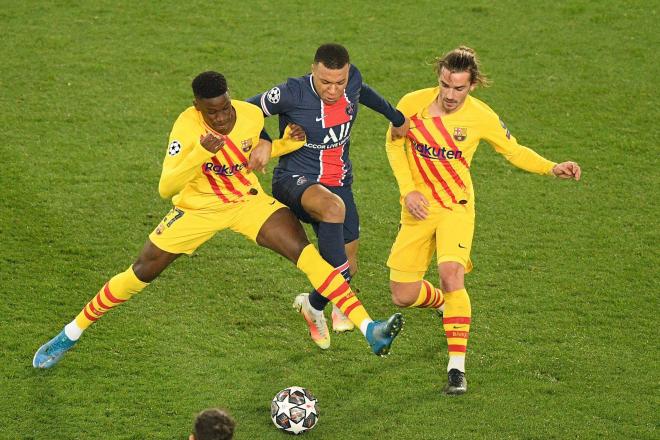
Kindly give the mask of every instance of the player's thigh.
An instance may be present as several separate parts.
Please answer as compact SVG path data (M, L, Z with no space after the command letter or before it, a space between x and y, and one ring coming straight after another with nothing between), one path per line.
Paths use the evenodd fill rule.
M297 218L306 223L312 223L315 221L310 214L306 212L301 201L303 194L310 186L318 185L318 183L309 179L305 176L290 174L281 174L278 178L273 180L272 185L272 189L273 197L283 204L290 208Z
M149 236L149 240L159 249L170 254L192 254L196 249L215 235L218 231L228 227L226 219L231 217L225 212L203 212L196 210L181 208L175 206L163 219Z
M408 215L404 212L397 236L391 249L387 264L391 271L395 271L414 274L424 274L430 264L436 245L436 240L435 231L436 227L434 218L430 217L424 220L417 220ZM396 281L408 282L417 280L401 279Z
M273 250L295 263L303 249L309 242L302 226L294 214L284 205L272 197L265 195L261 195L243 204L241 211L234 219L230 226L230 228L263 247Z
M475 218L473 211L461 209L457 205L454 210L441 213L441 218L437 225L436 234L436 240L437 246L436 250L438 266L445 262L455 262L460 264L465 268L465 272L469 272L472 268L472 263L470 257L474 232Z

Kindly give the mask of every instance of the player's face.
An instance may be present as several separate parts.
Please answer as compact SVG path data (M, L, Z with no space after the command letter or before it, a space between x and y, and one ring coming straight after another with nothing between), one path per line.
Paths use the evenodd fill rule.
M329 69L321 62L312 64L313 83L318 94L324 103L330 105L336 103L343 95L348 82L348 76L350 65L348 63L343 67L339 69Z
M212 98L194 98L194 107L201 113L205 122L214 130L222 134L228 134L234 127L236 120L236 114L234 109L231 104L231 100L228 92L220 96Z
M439 76L440 92L438 102L444 112L448 114L456 111L460 109L468 95L474 89L474 85L470 83L470 72L466 71L462 72L451 72L443 67Z

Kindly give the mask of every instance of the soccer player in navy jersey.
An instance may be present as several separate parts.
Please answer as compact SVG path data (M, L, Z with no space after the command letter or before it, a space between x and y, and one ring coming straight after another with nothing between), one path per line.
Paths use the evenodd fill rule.
M279 115L279 126L282 133L288 124L297 124L305 130L306 142L295 151L278 149L263 141L253 152L249 162L252 169L263 169L271 157L281 157L273 173L272 189L274 197L292 209L299 219L312 225L318 237L318 244L321 256L349 281L356 274L359 231L359 219L352 191L352 165L349 157L350 135L358 113L358 104L363 104L385 116L392 123L392 139L404 137L409 127L409 120L364 82L359 69L350 63L348 51L339 44L324 44L317 49L310 73L287 81L247 100L261 108L265 116ZM297 295L293 306L305 317L313 340L323 350L330 346L330 338L323 311L328 300L317 292ZM333 329L338 332L352 330L353 324L344 317L338 307L332 311Z

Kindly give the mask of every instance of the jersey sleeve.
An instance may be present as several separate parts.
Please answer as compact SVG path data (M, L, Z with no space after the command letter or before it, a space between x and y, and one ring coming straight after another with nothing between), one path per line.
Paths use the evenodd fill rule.
M183 189L186 184L195 178L197 169L202 163L214 155L203 147L193 131L187 128L189 124L184 117L179 117L174 125L169 138L169 143L163 164L159 185L159 192L162 198L166 199L175 195Z
M409 193L415 189L415 187L406 152L406 138L402 138L395 140L391 140L391 127L387 129L386 138L386 152L390 166L396 179L401 197L405 197ZM402 109L405 107L404 98L397 104L397 109Z
M362 104L383 115L396 127L400 127L405 121L404 115L400 111L396 109L384 98L373 89L365 83L362 84L359 101Z
M291 139L290 135L291 129L287 125L281 139L275 139L272 143L272 147L271 158L282 156L288 154L301 148L305 144L305 140L298 141Z
M262 93L247 99L247 102L255 105L260 108L266 117L278 114L284 113L293 108L297 102L300 102L301 96L300 86L294 81L290 80L285 83L280 84Z
M531 149L519 144L514 136L512 136L509 130L499 116L489 109L488 115L486 116L483 137L497 152L501 154L511 163L515 166L529 172L540 174L552 174L552 170L556 163L546 159Z

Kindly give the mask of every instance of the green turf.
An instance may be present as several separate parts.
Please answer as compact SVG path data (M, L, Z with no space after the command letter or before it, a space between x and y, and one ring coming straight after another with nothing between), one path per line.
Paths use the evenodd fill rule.
M0 439L185 439L197 411L209 406L226 406L238 420L237 439L282 439L269 420L269 401L277 391L292 384L310 388L320 400L320 422L307 439L545 439L658 438L658 186L658 4L651 1L595 2L378 2L334 1L331 6L299 1L189 2L46 1L2 2L2 68L0 72L1 167L0 252ZM289 307L295 293L307 289L306 280L288 262L231 234L221 233L191 258L181 258L145 292L101 319L55 369L37 372L29 364L36 348L60 330L110 276L127 268L169 205L156 194L160 166L173 120L191 101L189 82L195 74L211 68L226 73L234 98L246 98L283 80L307 72L316 46L329 40L344 43L368 83L393 102L409 91L435 84L429 60L463 42L476 48L494 86L475 93L497 110L520 141L553 160L576 160L584 167L583 181L578 184L527 174L512 167L484 144L472 164L478 201L473 273L466 279L474 310L468 362L469 394L449 399L439 392L445 380L446 347L438 320L427 310L403 311L408 322L389 358L375 358L358 333L334 337L332 350L320 353L310 341L300 318ZM355 283L373 316L386 316L395 310L389 300L386 259L398 225L398 193L383 150L384 119L363 107L353 133L355 192L362 219L361 268Z

